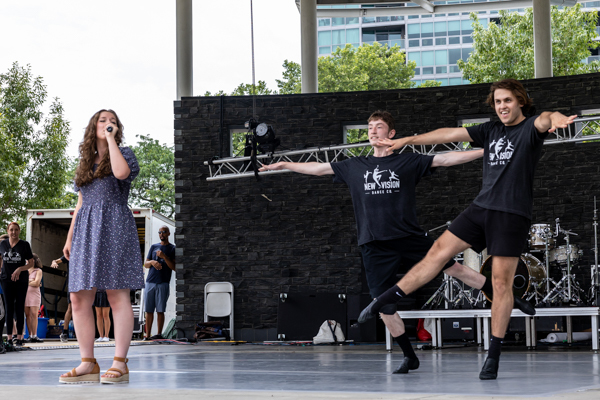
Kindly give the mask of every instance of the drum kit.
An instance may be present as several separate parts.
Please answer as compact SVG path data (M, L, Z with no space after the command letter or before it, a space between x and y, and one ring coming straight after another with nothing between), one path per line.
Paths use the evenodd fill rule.
M589 305L598 306L600 302L600 268L598 268L598 220L596 204L596 198L594 198L593 222L594 236L594 263L591 267L591 286L586 294L577 280L573 270L584 267L580 264L584 252L578 245L571 243L572 238L577 237L576 233L561 227L560 219L556 217L554 230L550 224L537 223L531 226L528 240L529 252L521 255L514 278L513 291L515 295L533 303L537 307L548 307L570 305ZM491 298L473 289L465 290L463 284L451 277L444 274L444 279L441 286L425 304L423 309L443 308L471 308L484 307L487 300ZM486 250L481 253L468 249L456 257L458 261L491 279L492 263L493 257L487 255ZM447 222L433 231L449 225ZM531 253L539 253L538 258ZM560 239L565 242L559 246Z

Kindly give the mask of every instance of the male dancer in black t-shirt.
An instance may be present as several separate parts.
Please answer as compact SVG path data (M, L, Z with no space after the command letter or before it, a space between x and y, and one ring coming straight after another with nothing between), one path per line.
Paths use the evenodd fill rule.
M531 219L533 196L532 183L536 165L540 158L544 137L558 128L566 128L577 115L567 116L557 112L545 112L538 116L525 117L532 103L521 83L511 78L492 84L487 101L495 110L500 120L468 128L444 128L420 135L407 137L396 140L381 140L377 145L388 145L388 154L407 145L425 145L469 141L484 149L483 183L481 192L469 207L455 219L449 229L440 236L424 259L412 268L398 283L382 294L360 313L359 323L369 319L389 303L395 303L402 297L429 282L455 254L471 247L477 252L487 247L488 254L493 256L492 278L494 293L492 307L492 334L488 356L479 375L480 379L496 379L502 342L508 325L513 304L513 281L519 258L526 245Z
M457 165L471 161L482 156L483 151L454 152L431 156L410 153L390 154L386 152L387 146L379 144L382 140L392 138L395 134L393 118L389 112L376 111L368 120L368 137L373 149L373 156L351 158L335 163L304 163L282 162L262 166L261 171L286 169L296 172L311 175L323 175L334 174L334 182L345 183L349 186L354 208L358 237L371 296L375 298L396 282L396 274L409 268L423 258L434 242L417 223L415 188L421 177L430 175L436 167ZM412 348L402 320L398 316L395 302L380 309L382 319L406 356L401 365L394 373L406 373L419 367L419 361ZM470 286L488 292L492 291L491 283L481 274L452 260L446 261L444 267L446 273L461 280ZM534 311L529 303L522 301L518 303L524 312L530 313Z

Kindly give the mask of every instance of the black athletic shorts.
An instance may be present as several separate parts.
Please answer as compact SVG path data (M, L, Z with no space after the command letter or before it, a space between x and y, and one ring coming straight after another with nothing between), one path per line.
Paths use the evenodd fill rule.
M487 251L488 255L502 256L507 257L519 257L525 249L531 224L531 221L525 217L511 213L493 210L485 209L474 204L472 204L454 220L448 230L462 240L468 243L476 252L480 252L487 247Z
M397 283L399 279L397 273L406 273L410 268L423 259L435 241L427 235L422 236L411 236L390 240L369 242L361 246L362 257L371 297L375 298ZM455 259L450 259L443 269L447 269L455 264Z

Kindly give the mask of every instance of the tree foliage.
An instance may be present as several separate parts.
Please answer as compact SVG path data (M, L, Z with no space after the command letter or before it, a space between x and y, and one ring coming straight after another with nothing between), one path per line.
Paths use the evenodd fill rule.
M349 44L344 47L340 47L328 57L320 57L318 61L318 76L319 92L337 92L377 90L409 88L414 84L410 80L414 75L415 61L410 61L406 64L405 53L398 46L388 47L376 42L372 45L364 45L356 48Z
M236 87L232 93L228 94L221 90L215 93L214 94L208 91L205 92L204 96L239 96L260 95L264 95L277 94L273 90L269 89L265 81L259 80L257 85L250 84L246 84L242 83ZM256 93L254 93L254 87L256 87Z
M318 59L318 80L319 92L338 92L410 88L416 85L410 80L414 77L415 61L406 62L405 53L399 46L387 47L376 42L371 45L366 44L356 48L349 44L344 47L339 47L329 56L323 56ZM283 80L276 80L280 94L301 93L301 66L295 62L286 60L283 65L284 69ZM426 81L419 87L430 87L441 85L436 81Z
M159 141L143 135L138 135L139 141L136 145L131 147L138 161L140 168L139 174L132 184L130 194L130 206L135 207L150 208L172 219L175 213L174 163L174 148L169 146L160 144Z
M483 83L496 81L507 78L522 79L530 79L535 77L534 60L533 11L529 7L523 16L515 12L500 11L500 24L491 22L486 29L479 23L477 14L471 13L473 29L473 51L467 61L457 60L464 77L474 83ZM591 55L589 48L596 49L600 44L594 40L597 35L596 24L598 16L596 11L582 11L580 3L560 10L554 5L551 9L553 76L562 76L586 73L600 70L600 63L596 62L587 64L583 61Z
M66 172L69 166L69 159L65 155L65 150L68 144L69 124L64 118L62 105L58 98L54 99L48 107L47 117L41 110L47 100L47 92L42 78L33 76L30 66L22 67L15 62L7 73L0 74L0 167L0 219L3 223L9 220L24 220L27 208L59 208L63 206L63 189L68 180Z

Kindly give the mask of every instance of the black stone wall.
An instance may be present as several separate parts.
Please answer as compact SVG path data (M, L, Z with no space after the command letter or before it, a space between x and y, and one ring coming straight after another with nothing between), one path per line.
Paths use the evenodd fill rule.
M345 185L333 184L331 177L312 177L289 173L265 177L258 183L252 178L207 182L208 168L203 163L216 156L229 157L229 129L238 128L252 115L252 97L194 97L175 102L176 185L178 258L177 262L178 324L190 335L196 322L203 319L203 287L210 281L231 281L235 287L235 329L263 332L273 340L279 292L368 294L362 275L360 251L356 243L355 224L350 196ZM342 143L343 125L364 122L375 109L387 109L395 116L400 136L424 132L446 126L457 126L460 119L495 115L484 102L489 84L422 89L256 97L256 112L260 121L271 124L282 141L282 149L296 149ZM570 144L546 145L536 176L533 223L554 223L555 218L561 218L564 227L580 234L573 241L585 251L579 280L589 282L589 265L592 261L593 232L592 228L593 196L600 196L600 143ZM422 180L418 188L420 222L425 229L430 229L456 217L475 197L481 186L481 163L477 161L470 164L438 170L434 176ZM600 108L600 73L576 76L524 81L538 111L555 110L568 114L591 108ZM434 283L419 293L418 300L423 301L438 285Z

